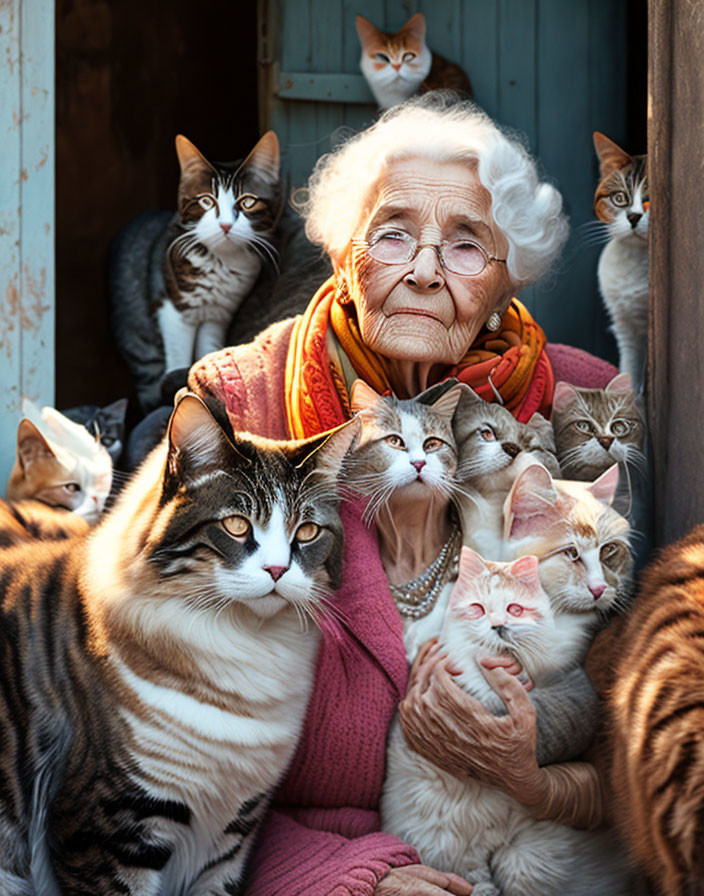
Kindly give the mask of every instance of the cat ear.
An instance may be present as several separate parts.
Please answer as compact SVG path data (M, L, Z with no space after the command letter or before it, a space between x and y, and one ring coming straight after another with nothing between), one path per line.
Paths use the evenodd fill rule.
M517 477L504 503L504 538L509 539L517 539L529 534L534 535L552 529L561 519L561 515L556 505L558 495L550 473L541 463L529 464Z
M512 575L533 592L542 589L538 572L539 566L537 556L531 555L527 555L517 559L510 564L509 570Z
M333 429L311 438L291 444L291 448L295 452L295 456L288 455L297 468L303 467L308 464L314 464L316 471L329 477L334 480L338 480L344 471L344 460L347 453L359 435L361 426L359 418L352 419Z
M168 462L168 471L172 474L184 478L203 468L221 464L224 457L232 457L233 452L242 458L244 464L249 462L230 441L203 401L191 392L181 398L176 405L169 421L167 435L169 445Z
M403 33L410 34L418 39L421 43L424 42L426 33L426 21L423 13L419 12L411 17L400 30Z
M454 416L453 425L454 433L458 446L462 444L469 434L475 430L476 422L473 413L480 403L484 405L484 400L470 387L465 384L460 384L460 395Z
M620 373L611 380L605 388L605 392L624 391L633 391L633 383L630 374L626 373Z
M528 421L527 425L534 429L542 435L549 438L549 442L552 443L553 437L553 431L552 424L539 412L534 412Z
M28 418L23 418L18 425L17 440L17 458L24 472L38 459L49 457L56 457L47 441L36 426Z
M448 606L455 607L465 599L467 590L473 587L477 578L487 571L486 563L480 555L467 546L463 546L460 552L458 576L450 595Z
M633 162L632 157L611 140L602 133L595 131L593 135L594 146L600 162L600 175L602 178L613 171L622 169Z
M618 464L614 464L589 485L587 490L595 497L606 504L611 505L615 495L619 480L619 469Z
M381 396L362 379L356 379L352 385L350 393L350 402L351 410L355 413L370 409L380 400Z
M458 383L446 391L432 403L431 407L433 412L445 417L449 420L452 420L460 398L464 388Z
M244 161L243 165L255 169L259 174L273 182L278 181L279 177L280 152L278 138L273 130L269 130L262 136Z
M559 381L555 387L553 395L552 407L553 411L562 412L573 403L577 394L576 389L569 384L563 381Z
M184 136L180 134L175 137L175 146L182 175L189 175L196 169L200 169L205 168L212 169L212 166L191 141Z
M356 15L355 23L359 39L363 50L368 51L369 44L375 44L384 38L383 32L378 29L367 19L360 15Z

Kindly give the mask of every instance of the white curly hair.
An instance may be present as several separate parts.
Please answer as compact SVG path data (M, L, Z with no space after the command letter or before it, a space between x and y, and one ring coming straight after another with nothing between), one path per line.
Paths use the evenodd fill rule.
M537 280L546 273L557 258L568 236L568 220L562 209L562 196L556 187L540 178L536 164L518 137L501 129L479 108L468 102L459 102L447 94L430 94L408 101L387 111L375 124L354 136L318 160L305 191L300 191L294 201L306 219L306 233L313 242L322 245L333 258L344 251L365 216L369 214L376 198L376 186L390 162L409 157L476 164L477 177L491 195L491 210L494 221L508 242L507 267L510 278L516 286L524 286Z

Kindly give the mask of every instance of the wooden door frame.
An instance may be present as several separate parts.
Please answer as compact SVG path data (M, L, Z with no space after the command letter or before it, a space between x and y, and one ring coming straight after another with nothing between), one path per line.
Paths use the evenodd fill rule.
M704 4L666 0L648 0L648 136L649 176L652 207L650 230L650 308L648 382L648 409L653 461L655 545L670 543L704 520L704 280L704 231L701 206L704 189L704 32Z

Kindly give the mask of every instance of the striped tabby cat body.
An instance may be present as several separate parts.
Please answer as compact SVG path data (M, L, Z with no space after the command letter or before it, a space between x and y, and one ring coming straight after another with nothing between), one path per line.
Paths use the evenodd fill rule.
M65 509L49 507L44 502L29 499L15 502L0 501L0 549L27 542L63 540L78 535L84 535L89 531L90 525L84 518Z
M455 90L471 97L472 91L469 79L461 67L444 59L430 50L425 41L426 23L423 13L416 13L395 33L384 33L361 15L356 15L356 26L362 49L360 68L377 102L382 110L388 109L419 93L435 89Z
M638 596L628 617L616 620L595 642L588 669L608 698L611 737L607 748L615 818L636 860L651 877L657 894L672 896L693 896L704 893L704 612L704 526L699 526L682 540L664 549L641 575Z
M631 156L600 132L594 132L594 143L600 164L600 180L594 196L594 210L597 218L604 224L608 241L600 256L597 269L600 291L611 320L611 326L619 349L619 367L622 372L630 374L636 389L643 388L647 345L649 294L648 253L649 193L647 173L647 155Z
M342 532L336 505L336 474L350 431L301 443L275 443L249 436L227 436L200 400L186 395L174 410L167 439L153 452L102 524L86 538L46 544L21 545L2 551L2 679L13 684L1 694L3 726L0 765L0 891L8 896L43 894L161 896L239 893L244 863L272 791L293 755L311 688L319 633L303 623L320 615L327 590L337 585L341 570Z
M166 371L190 366L193 360L225 346L228 324L259 276L263 259L273 259L273 249L269 242L281 210L282 192L279 176L279 145L274 131L268 131L241 164L212 164L181 134L175 138L181 173L178 194L178 212L168 231L169 244L163 262L165 293L155 309L164 344Z

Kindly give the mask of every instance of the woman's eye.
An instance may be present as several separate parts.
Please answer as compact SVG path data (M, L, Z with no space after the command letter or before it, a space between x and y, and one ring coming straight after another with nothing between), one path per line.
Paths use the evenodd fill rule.
M579 431L583 433L589 434L593 434L594 428L591 422L587 420L579 420L575 422L575 428Z
M580 558L580 554L578 549L574 546L569 546L563 550L564 555L571 561L574 562L578 561Z
M390 61L389 57L386 54L382 53L377 53L374 58L378 61L383 63L387 63L387 65Z
M626 193L622 191L618 191L610 195L611 199L614 204L619 207L625 207L628 203L628 199Z
M524 613L524 607L515 603L507 605L507 611L512 615L516 617L521 617Z
M398 449L405 449L405 442L398 434L393 434L386 437L385 441L393 448Z
M481 438L486 441L496 441L496 435L492 428L487 426L480 429L479 432Z
M407 52L403 55L402 60L402 62L407 63L411 62L414 58L415 58L416 54L412 52Z
M425 440L423 447L426 452L434 452L438 450L443 446L444 442L440 439L435 437L432 437Z
M63 488L66 492L70 494L74 494L81 491L80 485L76 483L68 483L63 486Z
M320 526L311 522L307 522L298 527L295 534L296 540L301 543L307 543L313 541L318 535L320 531Z
M626 435L630 429L630 423L627 421L618 419L620 420L613 421L611 425L611 430L614 435L618 437Z
M244 538L251 532L251 525L249 520L244 517L237 515L233 515L223 520L222 524L228 533L237 538Z
M198 197L198 202L201 207L205 210L209 210L214 206L215 202L214 198L209 195L202 195Z

